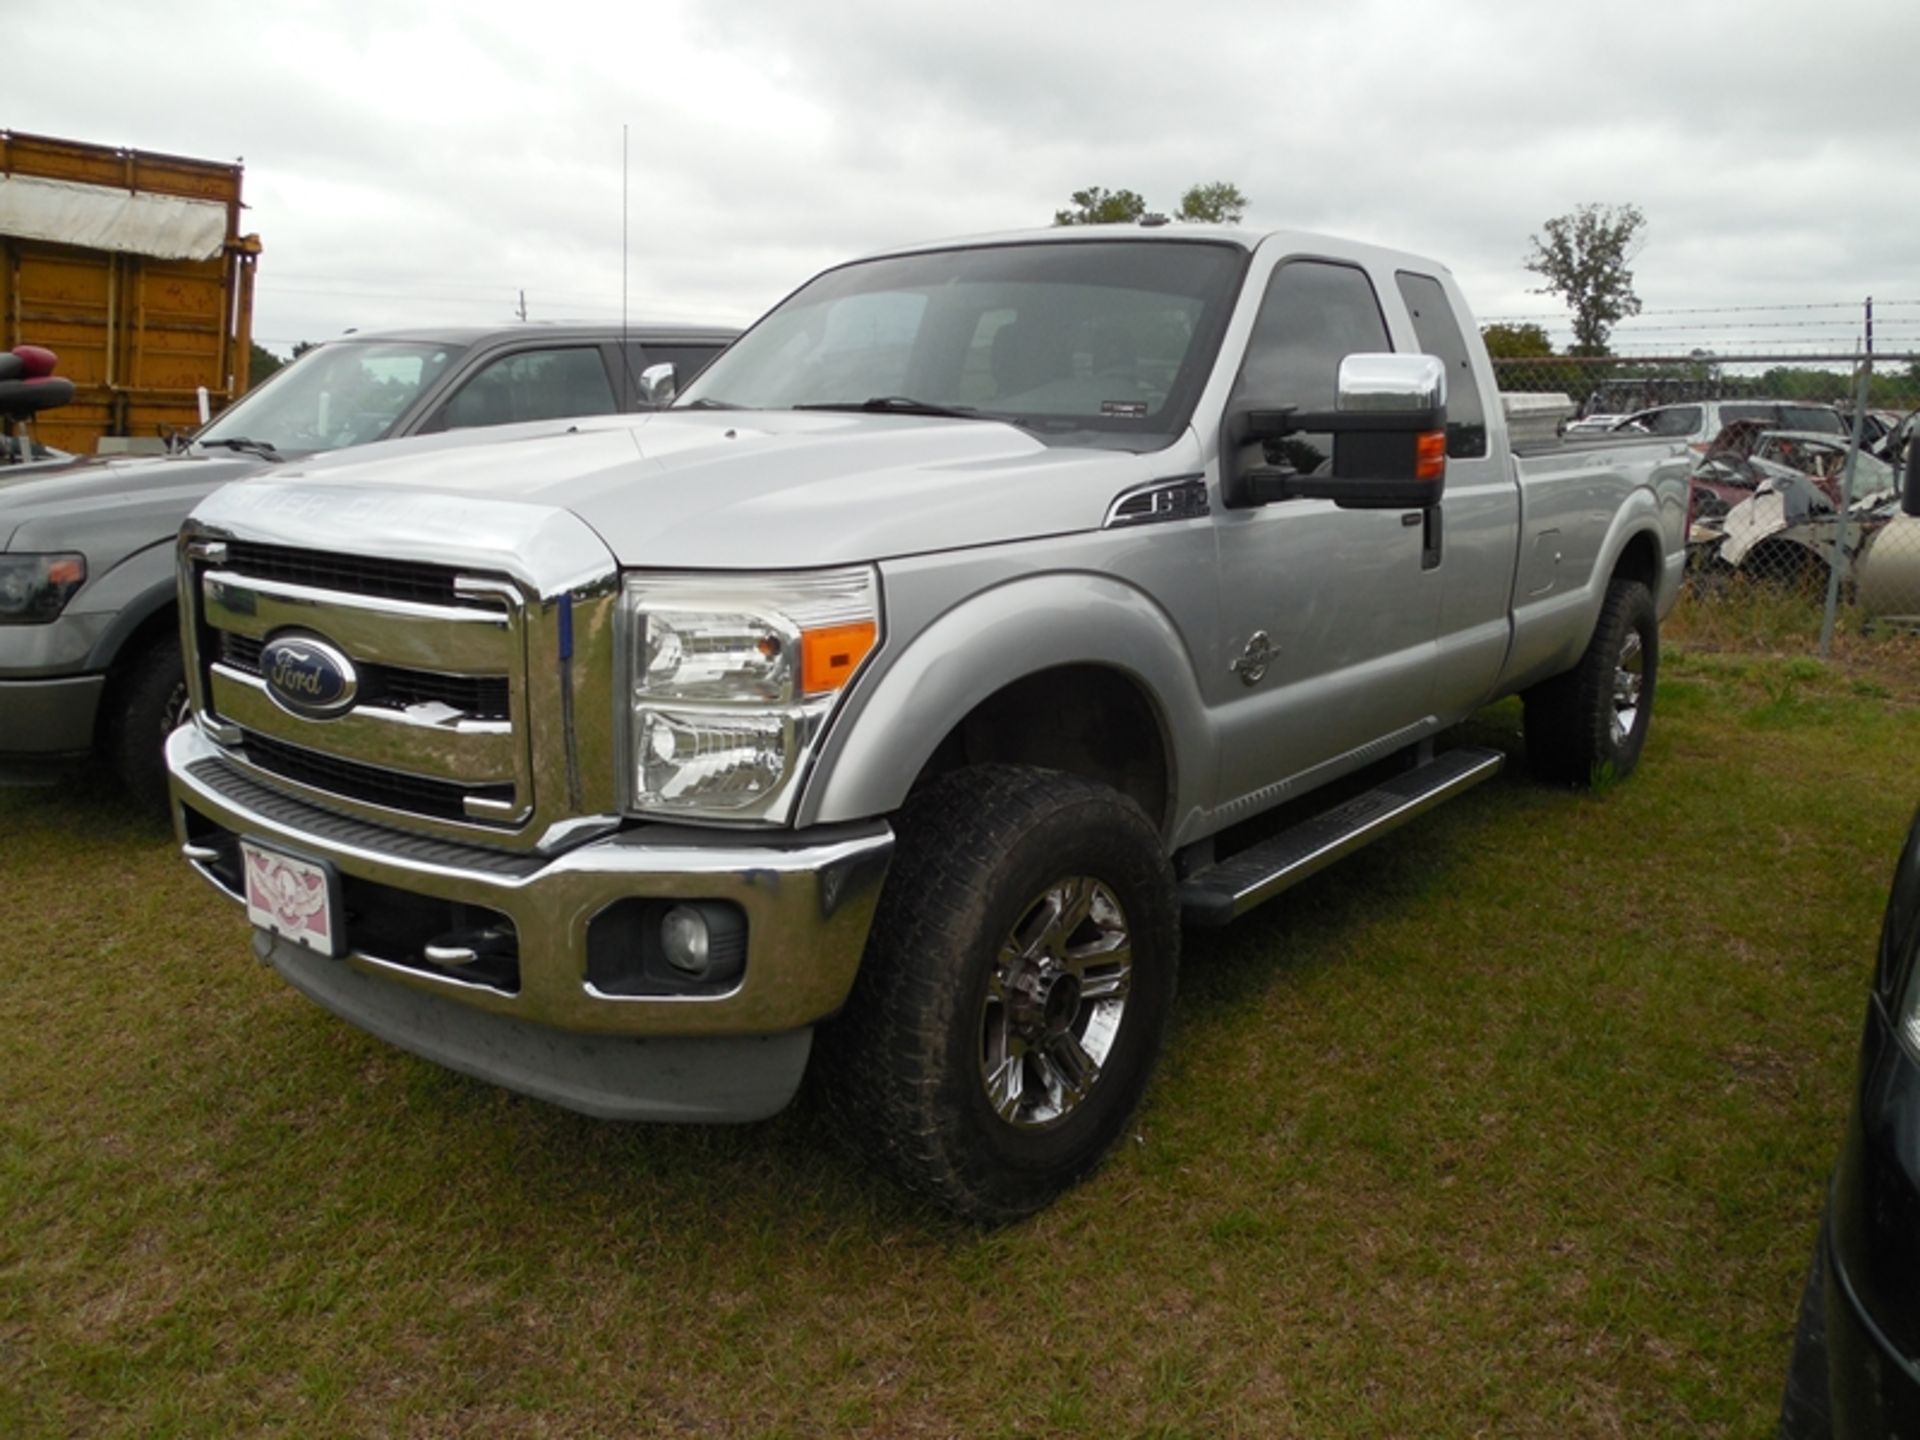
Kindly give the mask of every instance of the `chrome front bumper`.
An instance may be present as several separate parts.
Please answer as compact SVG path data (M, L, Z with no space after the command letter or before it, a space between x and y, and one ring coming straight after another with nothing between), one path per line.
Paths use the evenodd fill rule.
M480 1011L566 1034L639 1037L764 1037L803 1029L837 1011L851 989L893 845L891 828L879 821L794 834L727 832L655 825L621 831L551 856L497 851L389 830L312 807L259 784L225 762L220 749L190 724L175 732L167 746L176 832L196 871L238 903L243 898L233 873L208 859L215 845L242 837L326 863L342 876L433 901L481 907L510 917L518 940L519 986L514 992L442 974L386 947L384 936L347 926L347 955L328 964ZM637 899L726 901L738 906L747 919L747 963L736 987L719 995L614 995L597 990L588 980L588 929L595 917L618 901Z

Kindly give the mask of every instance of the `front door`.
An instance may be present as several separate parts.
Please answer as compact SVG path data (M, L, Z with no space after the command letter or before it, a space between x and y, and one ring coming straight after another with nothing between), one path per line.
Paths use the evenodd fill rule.
M1423 568L1429 533L1422 510L1342 510L1328 500L1297 499L1217 513L1223 645L1203 688L1219 722L1221 807L1252 809L1285 797L1289 790L1398 747L1431 729L1431 691L1441 592L1438 570ZM1393 349L1375 287L1364 270L1346 263L1296 258L1277 266L1270 279L1233 394L1233 405L1327 411L1335 407L1339 363L1347 355ZM1270 445L1268 459L1309 473L1330 461L1329 436L1297 435Z

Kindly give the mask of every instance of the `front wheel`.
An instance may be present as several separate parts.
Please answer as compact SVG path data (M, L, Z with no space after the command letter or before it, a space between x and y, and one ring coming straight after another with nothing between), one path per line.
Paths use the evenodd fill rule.
M1607 778L1624 780L1637 765L1650 726L1659 658L1658 616L1650 591L1639 581L1615 579L1609 583L1590 644L1574 668L1528 690L1524 698L1525 734L1530 763L1539 779L1586 787Z
M179 643L171 634L133 657L115 691L116 707L107 724L105 750L108 761L132 803L150 814L165 815L168 805L168 787L164 751L165 740L187 717L189 705Z
M1093 1168L1122 1133L1143 1092L1160 1046L1175 989L1179 930L1171 872L1154 829L1137 805L1106 786L1044 770L998 765L969 768L938 780L911 801L900 819L898 846L852 998L821 1041L828 1102L868 1149L907 1184L963 1218L1001 1224L1038 1209Z

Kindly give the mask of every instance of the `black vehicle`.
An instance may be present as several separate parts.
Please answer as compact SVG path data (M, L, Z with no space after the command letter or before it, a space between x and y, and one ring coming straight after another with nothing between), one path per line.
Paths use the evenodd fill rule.
M1920 963L1920 816L1916 816L1895 870L1865 1022L1853 1108L1804 1290L1779 1431L1790 1439L1920 1436Z
M308 351L216 417L175 454L92 458L0 468L0 777L43 774L50 763L103 758L136 801L158 812L166 799L161 743L183 714L186 698L179 649L173 540L192 507L222 484L316 454L406 436L627 411L663 402L733 339L731 327L636 323L424 328L348 335Z

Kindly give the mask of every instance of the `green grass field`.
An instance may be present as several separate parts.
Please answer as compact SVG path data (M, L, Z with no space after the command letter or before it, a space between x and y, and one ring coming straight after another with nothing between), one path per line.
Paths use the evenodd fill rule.
M1886 879L1919 794L1920 692L1813 663L1669 652L1642 771L1594 797L1544 790L1509 772L1220 934L1189 934L1180 1004L1161 1072L1125 1146L1098 1176L1035 1220L992 1234L956 1226L903 1197L838 1144L813 1097L770 1123L734 1129L617 1128L509 1096L402 1055L316 1010L249 957L243 920L187 872L168 839L83 782L0 793L0 1094L0 1433L12 1436L224 1434L575 1435L1749 1436L1771 1429L1800 1281L1840 1133ZM1484 714L1475 738L1520 753L1518 708Z

